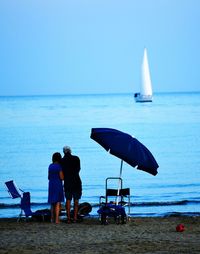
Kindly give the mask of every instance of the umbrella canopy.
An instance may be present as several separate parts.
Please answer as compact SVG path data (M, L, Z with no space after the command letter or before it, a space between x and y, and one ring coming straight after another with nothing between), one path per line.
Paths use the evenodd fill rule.
M157 169L159 166L150 151L140 142L135 138L128 134L115 129L107 128L92 128L90 137L102 146L105 150L110 152L110 153L124 161L130 165L144 171L149 173L155 176L157 173ZM121 171L122 169L122 163L121 165Z

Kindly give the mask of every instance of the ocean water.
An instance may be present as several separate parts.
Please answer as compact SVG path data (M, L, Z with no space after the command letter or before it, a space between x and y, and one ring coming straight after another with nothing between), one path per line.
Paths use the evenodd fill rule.
M158 174L153 176L143 171L138 170L124 163L122 176L123 180L123 186L131 188L131 216L167 216L173 214L189 214L200 215L200 93L164 93L154 95L154 101L150 103L135 103L132 94L79 95L51 96L0 97L0 111L1 115L0 130L0 218L18 216L20 210L19 205L19 199L11 199L5 187L4 182L10 180L14 180L18 187L25 191L31 192L32 211L49 207L47 203L48 183L47 174L52 154L57 151L62 153L62 146L67 145L72 147L72 152L81 158L81 175L83 186L83 194L81 202L89 202L93 207L91 215L97 215L99 197L105 193L105 177L119 177L120 159L108 153L98 144L90 138L91 128L96 127L105 127L114 128L128 133L134 136L150 150L159 164Z

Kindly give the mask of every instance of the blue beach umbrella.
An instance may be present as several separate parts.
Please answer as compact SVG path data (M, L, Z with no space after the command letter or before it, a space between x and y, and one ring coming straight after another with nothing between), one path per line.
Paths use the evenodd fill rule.
M135 167L140 170L147 172L155 176L158 172L156 171L159 166L156 161L151 152L140 142L135 138L128 134L115 129L107 128L92 128L90 137L102 146L105 150L109 152L113 155L121 159L120 176L121 178L123 162L124 161L133 167Z

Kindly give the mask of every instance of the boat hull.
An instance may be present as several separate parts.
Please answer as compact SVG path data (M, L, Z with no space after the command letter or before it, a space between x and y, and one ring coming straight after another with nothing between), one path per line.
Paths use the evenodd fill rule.
M152 95L142 95L139 93L135 93L134 96L136 102L152 102Z

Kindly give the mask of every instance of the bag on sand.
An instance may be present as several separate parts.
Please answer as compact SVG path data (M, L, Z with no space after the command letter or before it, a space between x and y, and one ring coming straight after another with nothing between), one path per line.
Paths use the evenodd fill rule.
M51 220L51 213L50 209L40 209L42 210L38 210L35 212L34 213L32 216L36 221L43 221L50 222Z

